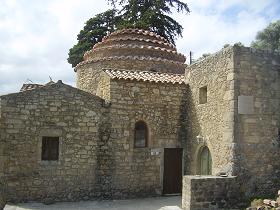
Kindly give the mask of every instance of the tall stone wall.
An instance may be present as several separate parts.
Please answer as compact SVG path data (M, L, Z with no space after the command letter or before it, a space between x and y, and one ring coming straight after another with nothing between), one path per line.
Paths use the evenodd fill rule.
M100 98L58 82L58 83L33 90L26 91L19 93L1 96L1 101L2 121L1 126L4 130L4 139L7 139L5 150L7 161L4 169L4 173L7 184L7 197L10 202L20 202L34 200L44 202L78 200L89 199L95 197L99 197L102 191L99 180L102 178L102 167L98 167L101 163L103 149L99 139L104 139L108 132L106 123L107 117L106 109L103 107L104 101ZM59 137L59 161L41 161L42 141L42 136L55 136Z
M183 84L173 84L149 82L122 80L116 80L112 79L110 85L110 99L111 105L110 112L112 127L111 139L114 149L114 165L112 165L114 173L112 181L113 191L114 194L125 195L125 197L137 196L158 195L162 193L163 159L164 148L172 148L185 146L184 129L185 125L182 117L186 115L184 112L186 86ZM142 120L147 123L149 134L147 148L134 148L134 136L135 122ZM151 151L155 151L154 155Z
M108 102L110 101L110 79L107 75L106 77L106 73L104 71L102 72L101 72L99 81L98 82L97 88L96 95L100 97Z
M198 148L204 145L208 146L212 155L213 163L213 174L224 172L237 176L237 181L241 184L240 193L245 193L247 197L272 193L276 191L280 186L278 181L280 176L279 163L279 136L280 110L280 82L279 78L280 66L280 56L264 51L243 47L234 46L222 50L207 58L188 67L186 71L186 81L190 87L190 91L188 95L188 102L190 114L187 118L189 120L188 140L192 142L191 154L192 160L192 174L198 173L196 169L200 165L197 159L199 151ZM203 104L199 104L199 88L207 86L207 102Z
M76 83L77 88L90 93L94 95L97 95L98 84L99 84L101 77L103 65L99 63L94 64L96 65L86 64L76 69L77 74Z
M248 195L258 194L257 195L273 193L279 189L280 165L279 161L280 155L280 141L279 137L280 119L280 55L274 55L269 52L241 47L235 47L235 55L234 59L235 71L233 76L238 84L235 88L236 94L238 98L238 107L236 107L236 131L234 135L238 146L238 152L236 158L239 161L237 165L238 169L236 173L240 175L243 182L243 191L247 191Z
M0 102L0 209L3 209L6 203L6 183L4 175L4 169L6 165L6 161L5 150L6 142L4 138L4 130L2 113L1 104L1 100Z
M234 130L234 108L237 100L234 97L234 86L235 84L233 76L234 69L234 65L233 61L234 53L232 48L226 48L219 52L208 57L201 61L191 65L186 68L186 82L189 86L188 97L188 132L187 139L191 144L190 153L191 160L190 164L192 168L189 174L199 174L199 160L198 158L201 147L206 146L209 148L212 158L213 165L212 168L212 174L222 173L221 172L230 174L232 173L234 161L233 156L233 148L235 147L233 134ZM200 103L200 88L205 87L207 88L207 103Z
M164 148L185 147L185 122L184 124L186 86L182 84L175 84L118 80L112 79L101 77L99 86L111 88L105 88L102 93L111 102L106 102L98 97L63 84L59 83L36 89L8 95L1 97L3 130L4 138L8 140L5 150L8 158L5 167L4 176L7 181L7 197L10 202L20 202L34 200L44 202L84 200L98 198L121 198L152 195L160 195L162 192ZM41 161L42 136L59 136L59 161ZM135 124L140 119L147 123L149 131L149 137L148 148L134 148L134 134Z

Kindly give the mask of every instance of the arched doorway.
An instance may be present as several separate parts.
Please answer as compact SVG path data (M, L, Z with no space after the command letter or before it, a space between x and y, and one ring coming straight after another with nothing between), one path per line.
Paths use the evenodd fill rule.
M212 173L212 159L211 154L207 146L205 146L201 148L199 153L198 156L198 173L201 175L211 175Z

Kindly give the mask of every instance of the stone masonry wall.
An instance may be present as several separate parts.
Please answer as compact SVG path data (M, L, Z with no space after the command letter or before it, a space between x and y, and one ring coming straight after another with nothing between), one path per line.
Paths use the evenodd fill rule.
M188 67L186 73L186 80L190 87L189 97L188 101L190 113L188 117L190 126L188 131L189 139L193 142L191 151L192 159L192 173L195 174L198 166L197 155L199 146L207 145L212 155L213 163L213 175L223 171L236 176L240 186L240 194L245 193L246 197L266 195L274 192L279 188L280 166L278 159L280 154L279 149L280 95L280 82L279 78L280 64L280 56L269 52L242 47L234 46L225 49L203 60ZM207 103L203 104L199 104L199 88L207 85ZM199 144L194 141L199 139Z
M102 167L96 167L101 164L103 150L100 139L106 139L110 130L106 123L108 119L105 108L103 107L104 101L97 97L77 89L58 82L58 83L33 90L1 96L1 128L5 130L1 135L1 141L6 140L4 153L8 158L5 163L4 172L5 178L7 182L7 195L8 201L15 202L20 202L34 200L43 202L62 201L85 200L96 197L100 197L103 190L101 187L102 182L98 182L102 177ZM41 140L43 136L55 136L59 137L59 161L41 161Z
M106 74L105 72L101 72L100 76L100 80L98 81L97 92L96 90L96 95L107 101L110 101L110 79Z
M236 101L234 98L234 86L233 73L234 69L233 60L234 53L232 48L226 48L219 52L208 57L201 61L191 65L186 68L186 82L189 86L188 99L188 134L187 138L192 146L190 150L191 162L191 169L190 174L195 174L199 173L199 165L198 156L201 147L207 145L212 156L212 160L213 164L212 169L212 174L216 174L222 172L229 174L232 173L234 159L233 158L233 148L235 147L233 135L234 129L234 109ZM207 86L207 102L203 104L200 104L199 99L199 88Z
M243 190L250 196L254 194L259 195L275 193L280 187L279 179L280 175L280 165L279 161L280 155L279 129L280 127L280 55L274 55L269 52L241 47L235 47L235 71L233 76L236 80L237 85L235 89L238 100L238 107L236 107L236 131L235 135L238 146L238 152L236 158L238 161L236 174L240 175L240 179L243 183Z
M186 115L183 108L185 105L185 97L186 85L173 84L123 80L116 80L112 79L110 85L111 89L110 96L111 105L110 112L112 127L111 140L115 151L114 158L114 165L112 165L114 173L112 181L112 192L116 195L122 195L126 197L137 196L158 195L162 193L163 159L163 154L164 148L168 148L181 147L185 145L184 133L184 123L182 116ZM135 123L140 120L146 121L149 130L148 147L144 148L134 148L134 133ZM151 155L152 150L159 152L158 154Z
M89 64L85 64L77 69L77 75L76 84L77 88L90 93L94 95L98 95L97 94L98 85L100 80L100 75L102 72L102 67L104 66L97 64L93 66Z
M183 176L183 184L182 207L183 210L192 210L225 209L229 210L232 209L240 209L239 203L240 197L238 190L239 185L237 184L236 177L230 177L208 176Z
M4 132L3 123L3 119L1 109L1 100L0 102L0 209L3 209L6 203L6 183L4 177L4 168L6 160L6 158L4 155L4 151L6 143L3 138Z

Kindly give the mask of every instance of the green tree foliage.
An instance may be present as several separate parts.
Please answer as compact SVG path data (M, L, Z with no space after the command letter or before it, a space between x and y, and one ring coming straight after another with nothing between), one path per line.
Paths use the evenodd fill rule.
M188 13L190 12L187 4L179 0L106 0L114 5L117 3L121 5L121 10L113 9L97 15L86 22L84 27L77 36L78 43L73 46L69 51L68 63L72 64L72 67L74 67L83 60L84 53L89 50L97 43L101 41L103 37L117 29L132 28L138 28L152 31L164 37L174 45L176 36L182 36L183 27L179 23L169 16L172 14L172 9L176 9L179 12L184 12Z
M172 9L176 9L178 13L179 12L184 12L189 13L190 11L187 4L179 0L107 0L114 5L117 3L122 6L120 13L122 20L118 26L119 29L126 28L139 28L149 30L158 34L164 37L169 41L175 45L175 38L182 35L183 28L177 21L170 17L172 13Z
M280 20L277 21L272 23L271 23L264 29L261 31L257 33L256 40L251 43L251 47L258 49L268 49L273 51L274 52L280 52Z
M69 55L68 59L68 63L72 64L72 67L74 67L80 62L83 60L83 56L85 52L89 50L97 43L101 41L103 37L112 32L116 29L117 22L119 21L119 16L116 15L117 11L114 9L112 10L107 10L106 12L98 14L95 17L91 18L86 22L84 27L80 32L77 37L78 43L73 46L69 51L68 55Z

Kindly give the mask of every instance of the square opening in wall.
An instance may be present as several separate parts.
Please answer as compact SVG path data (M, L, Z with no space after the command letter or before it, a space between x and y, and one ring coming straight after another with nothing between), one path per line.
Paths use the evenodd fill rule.
M57 161L59 158L59 137L42 137L42 145L41 160L44 161Z
M207 101L207 86L203 86L205 87L201 87L199 90L199 104L205 104Z

